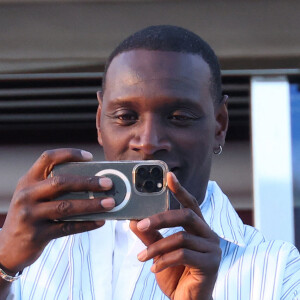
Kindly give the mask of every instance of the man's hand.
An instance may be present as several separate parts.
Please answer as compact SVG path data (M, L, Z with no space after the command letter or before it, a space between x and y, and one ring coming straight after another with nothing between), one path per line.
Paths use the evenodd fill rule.
M44 152L31 168L26 175L21 178L12 199L9 211L3 228L0 232L0 265L6 272L12 275L31 264L38 258L49 241L53 239L68 235L95 229L103 225L105 221L91 222L64 222L59 220L70 216L95 212L102 212L113 208L115 204L113 199L109 198L105 199L64 200L56 201L51 201L56 197L64 193L72 191L99 191L111 189L112 183L110 179L97 177L63 176L47 177L55 165L66 162L77 161L87 161L92 159L92 155L88 152L76 149L59 149Z
M154 215L139 222L135 221L131 221L130 225L131 229L143 242L148 247L137 256L140 261L146 261L153 258L154 262L150 270L156 274L156 279L161 289L169 298L178 300L193 299L198 299L205 300L212 299L212 293L216 279L221 257L221 250L219 246L219 237L209 228L202 215L198 203L195 198L186 191L180 184L173 173L168 173L167 179L169 188L176 198L182 204L182 209L169 211ZM158 229L181 226L186 230L176 233L164 239L158 231Z

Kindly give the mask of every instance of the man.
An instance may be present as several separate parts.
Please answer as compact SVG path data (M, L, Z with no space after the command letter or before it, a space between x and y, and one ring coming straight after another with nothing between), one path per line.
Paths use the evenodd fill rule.
M115 206L112 198L83 200L52 201L56 196L69 191L97 191L111 189L112 183L108 178L65 176L47 178L54 165L70 161L86 161L92 159L91 154L79 149L60 149L45 152L19 182L4 226L0 233L1 295L4 300L7 294L14 299L228 299L298 299L300 294L300 260L298 251L293 245L279 241L265 241L261 234L254 229L243 224L216 183L208 182L213 153L220 153L224 144L228 124L227 97L221 95L220 72L217 59L211 48L196 35L184 29L172 26L153 26L136 33L122 42L109 58L104 76L102 93L98 93L99 106L97 116L98 142L102 145L107 160L137 160L160 159L167 163L171 172L167 175L168 186L172 193L171 210L139 221L130 221L130 229L127 221L73 222L53 221L69 216L109 210ZM15 276L24 269L22 277Z

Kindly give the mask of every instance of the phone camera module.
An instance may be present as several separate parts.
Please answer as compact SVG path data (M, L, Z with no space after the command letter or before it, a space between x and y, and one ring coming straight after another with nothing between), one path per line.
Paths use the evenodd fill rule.
M147 164L139 166L136 170L135 175L135 184L137 191L141 192L142 193L153 193L160 192L163 188L163 171L161 167L157 165L145 165Z

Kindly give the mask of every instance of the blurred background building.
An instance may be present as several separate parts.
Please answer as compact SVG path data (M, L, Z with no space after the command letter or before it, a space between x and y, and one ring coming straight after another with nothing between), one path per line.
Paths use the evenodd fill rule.
M229 95L229 106L230 122L227 143L221 156L215 157L211 177L218 182L246 223L255 225L263 230L268 237L296 241L299 248L300 208L299 184L300 139L299 135L300 109L299 85L300 81L300 2L296 0L253 1L221 0L214 1L96 0L77 1L73 0L0 0L0 191L0 211L3 220L18 179L45 149L60 147L78 147L91 151L97 160L103 159L102 149L97 144L95 124L95 115L97 107L96 92L101 86L102 73L105 61L112 49L126 36L148 25L167 24L182 26L197 33L211 45L220 59L224 93Z

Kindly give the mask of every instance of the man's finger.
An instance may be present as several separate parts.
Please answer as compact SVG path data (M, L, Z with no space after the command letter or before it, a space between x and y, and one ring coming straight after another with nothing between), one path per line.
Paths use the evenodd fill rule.
M219 255L217 258L213 253L207 252L209 253L203 253L195 251L188 249L178 249L171 252L165 254L158 257L157 258L151 268L151 271L156 273L168 268L182 265L194 268L200 273L197 269L201 269L201 273L214 273L218 270L219 264Z
M137 223L137 229L141 232L150 232L164 228L166 228L182 226L187 232L207 238L211 237L212 233L211 229L209 227L205 221L201 218L191 209L187 208L176 210L172 210L154 215L142 220Z
M201 211L199 207L199 204L196 198L192 195L180 184L175 175L173 172L168 172L167 177L167 183L170 190L173 194L175 197L180 203L183 208L189 208L193 210L196 214L204 220Z
M111 189L113 184L111 178L93 176L89 177L85 176L71 175L61 175L48 178L45 180L35 183L24 189L19 190L16 196L16 201L20 201L23 202L24 200L32 202L53 199L63 194L70 192L78 192L87 191L96 192L107 191Z
M184 231L181 231L176 233L158 241L152 244L146 249L141 252L138 256L138 260L144 261L148 260L160 255L180 249L188 249L199 252L205 252L203 253L214 251L216 244L212 243L207 239L197 236L188 233Z
M60 149L48 150L43 153L37 160L31 168L28 173L29 177L33 179L38 180L46 179L55 165L67 162L75 162L88 161L92 160L93 156L91 153L84 150L72 148L62 148Z
M38 204L33 210L30 214L34 214L34 218L39 219L57 220L62 219L73 216L87 214L95 213L99 213L107 211L115 207L115 202L113 198L106 198L104 199L95 199L89 200L91 199L77 200L66 200L46 202Z
M48 240L49 240L61 237L93 230L103 226L105 223L104 219L99 221L86 221L78 222L68 221L54 222L51 226L47 225L48 231L47 241Z
M131 220L130 223L130 228L145 245L148 246L157 241L163 238L161 234L156 230L152 230L146 231L143 232L138 229L137 226L138 221L134 220Z

